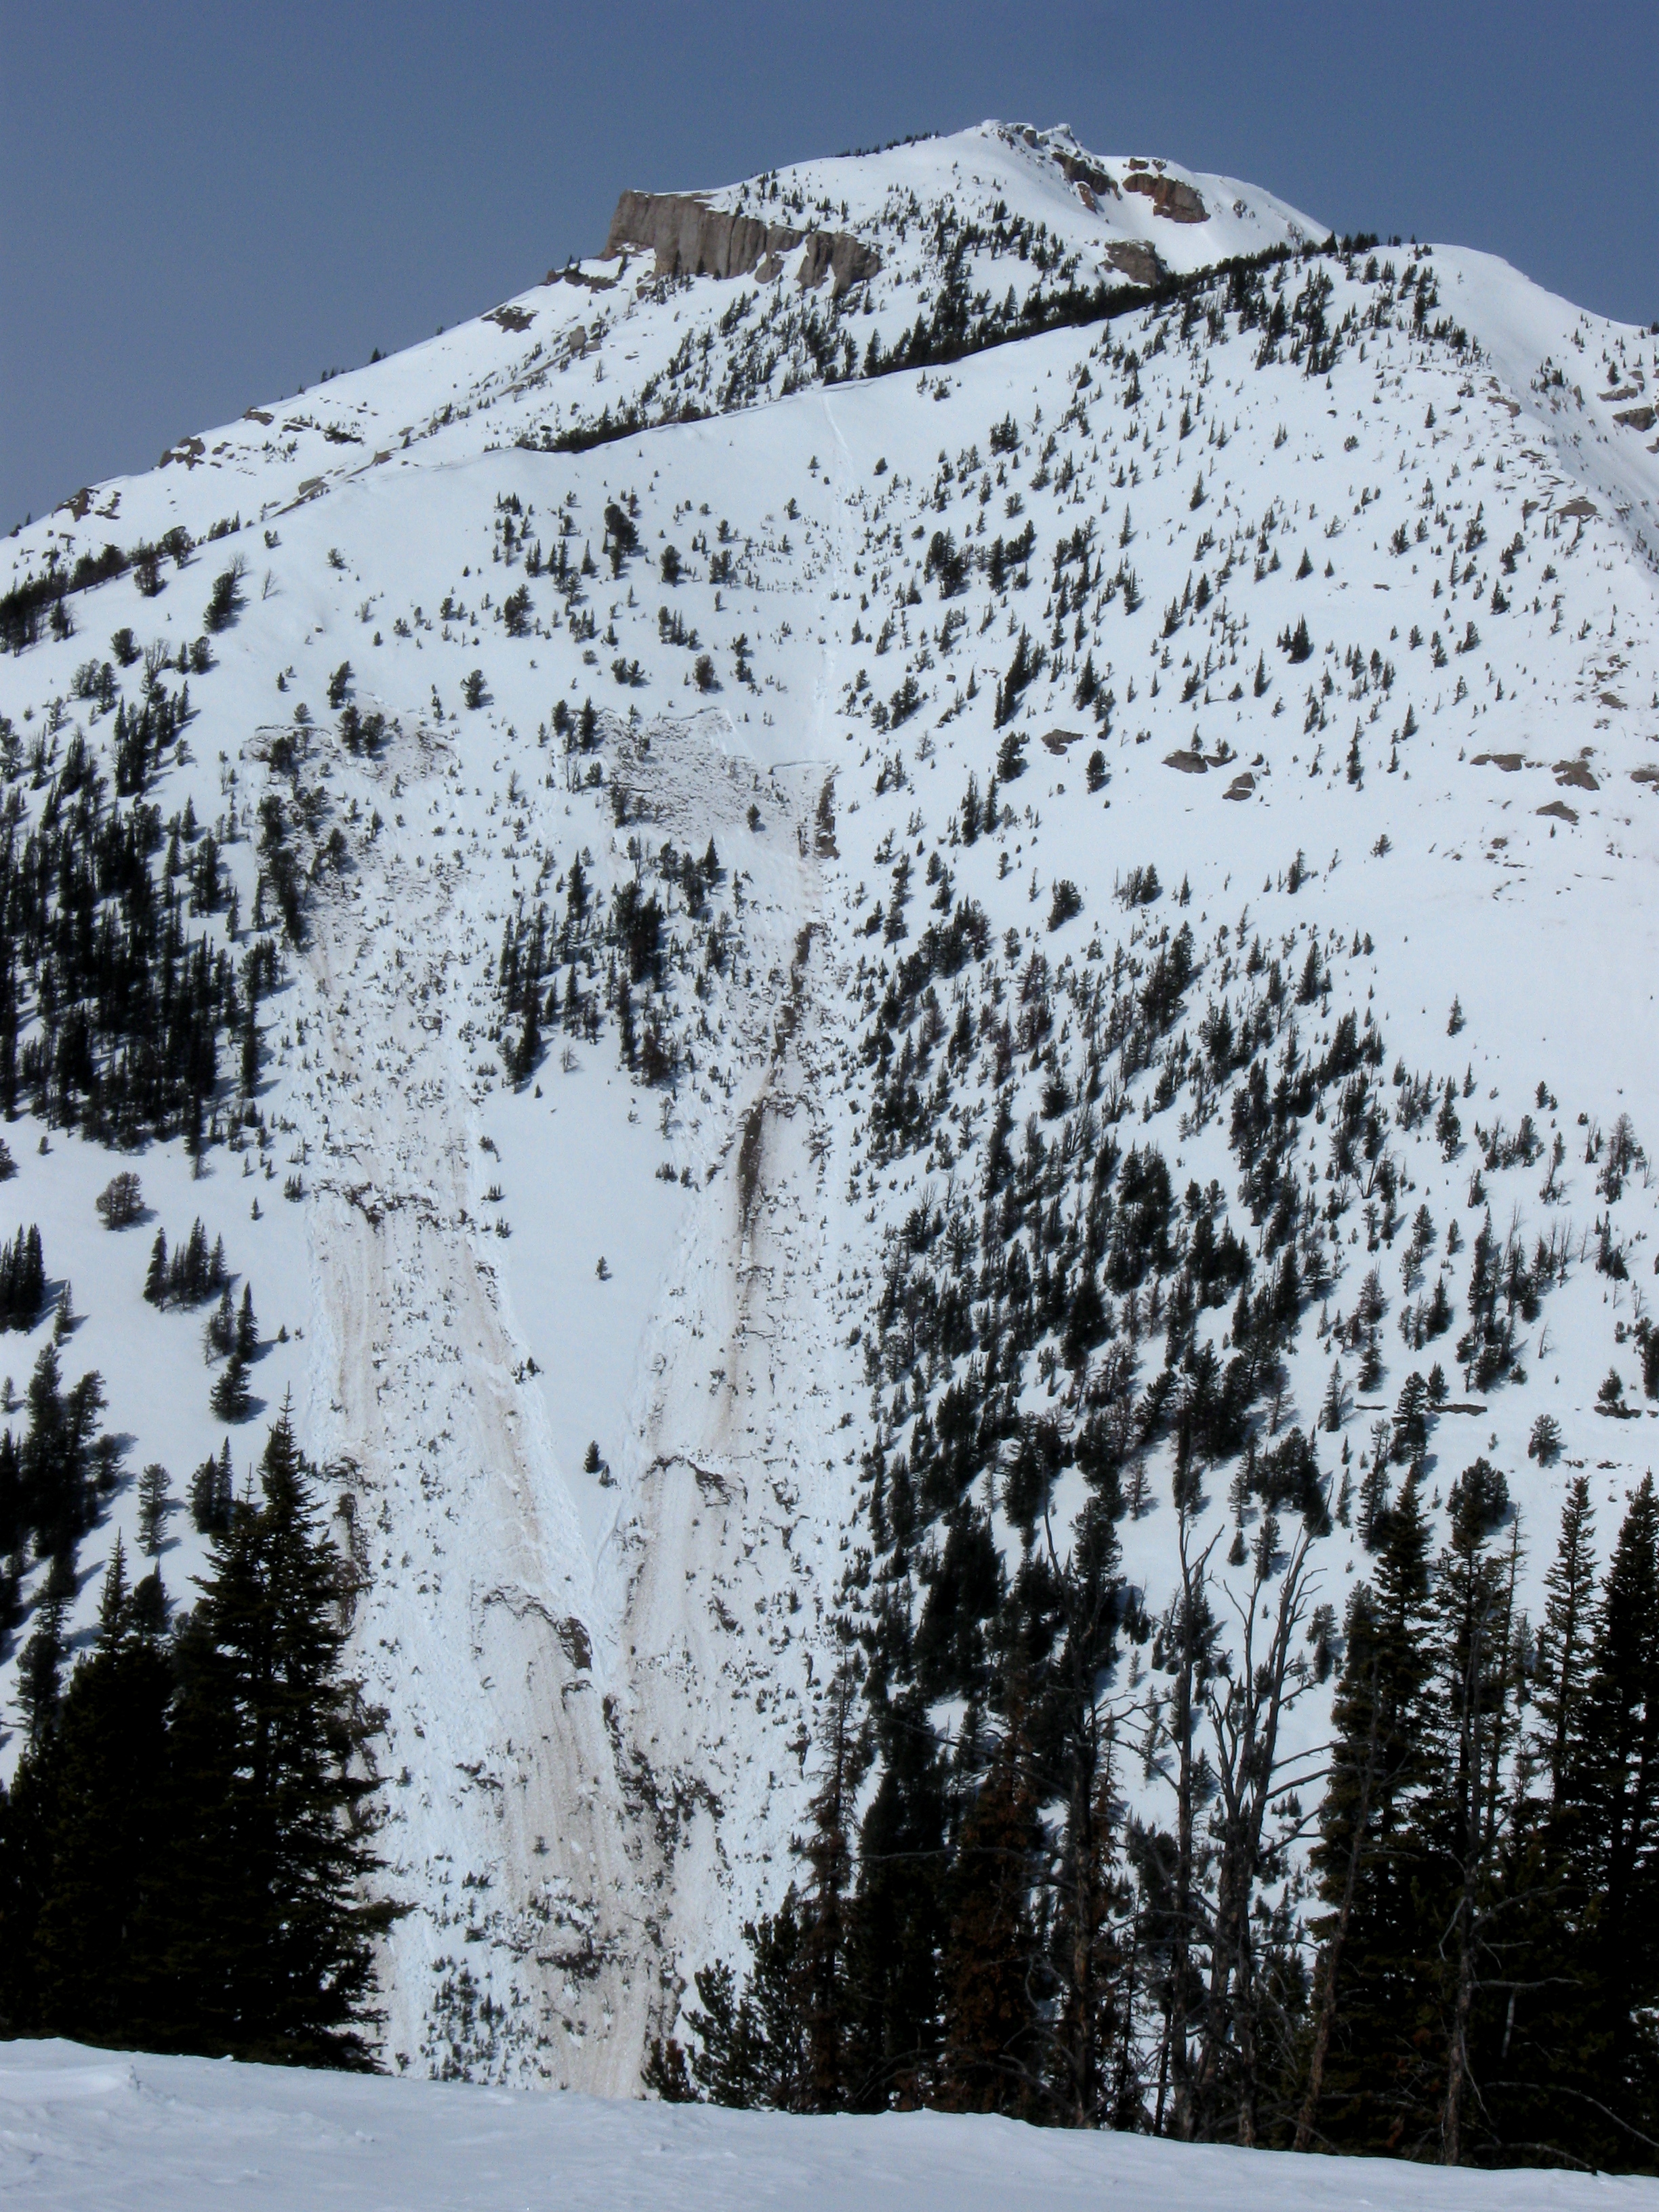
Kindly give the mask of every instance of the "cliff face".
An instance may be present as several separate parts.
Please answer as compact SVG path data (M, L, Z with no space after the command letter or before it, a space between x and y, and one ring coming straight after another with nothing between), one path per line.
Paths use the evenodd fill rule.
M1110 266L1127 276L1134 283L1150 286L1155 283L1167 272L1155 249L1143 241L1117 240L1108 244L1103 250L1103 258Z
M1140 169L1125 179L1125 189L1150 198L1155 215L1180 223L1200 223L1210 219L1201 196L1195 188L1183 180Z
M799 282L805 289L816 289L828 274L833 295L838 297L850 287L875 275L882 266L878 251L856 237L846 233L816 231L808 235L799 272Z
M1108 194L1121 200L1122 192L1116 180L1097 165L1061 151L1054 156L1062 173L1078 191L1085 204L1092 211L1097 208L1099 197Z
M881 267L878 251L848 234L817 231L808 234L732 211L713 209L697 197L629 191L622 193L609 228L602 258L614 258L627 248L653 252L657 275L704 274L724 279L758 270L765 281L777 275L784 253L805 242L806 248L798 276L803 287L815 289L829 274L836 297Z
M801 234L748 216L712 209L693 196L652 194L629 191L621 195L609 228L603 258L615 258L625 247L653 251L658 275L705 274L721 278L748 273L764 259L798 243Z

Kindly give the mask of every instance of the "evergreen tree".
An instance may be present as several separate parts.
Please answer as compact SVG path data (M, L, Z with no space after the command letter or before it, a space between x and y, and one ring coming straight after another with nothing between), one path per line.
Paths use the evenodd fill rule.
M63 1703L59 1729L40 1779L39 1910L32 1929L18 1932L28 1948L33 2032L100 2043L136 2042L166 1966L152 1940L156 1878L168 1829L188 1810L175 1804L169 1788L166 1717L173 1684L168 1655L144 1611L126 1591L118 1548L106 1582L97 1649L76 1667Z
M227 1357L236 1346L235 1311L228 1284L221 1295L220 1300L210 1317L204 1331L205 1346L208 1358Z
M1117 1800L1114 1721L1104 1694L1123 1598L1119 1547L1110 1512L1093 1504L1079 1519L1077 1547L1057 1579L1056 1598L1064 1631L1046 1680L1039 1726L1042 1749L1042 1796L1064 1806L1057 1849L1048 1858L1045 1899L1047 1981L1053 1996L1036 2024L1044 2041L1042 2071L1048 2108L1064 2125L1127 2124L1114 2071L1114 2057L1127 2043L1129 2004L1120 1929L1128 1893L1121 1863L1121 1810Z
M647 2081L669 2101L701 2100L727 2106L763 2107L801 2112L814 2110L805 2016L801 2002L800 1928L793 1887L777 1913L744 1924L743 1934L750 1953L750 1965L740 1986L732 1966L723 1960L697 1972L694 1978L700 2006L689 2009L685 2019L697 2041L690 2058L677 2042L657 2043L645 2069Z
M257 1324L252 1297L251 1285L245 1285L236 1323L234 1337L234 1350L237 1356L246 1363L252 1360L257 1352L258 1342Z
M159 1228L153 1245L143 1289L143 1296L148 1302L160 1308L166 1301L169 1278L167 1246L164 1231Z
M937 2076L941 2002L939 1963L945 1935L945 1880L946 1869L945 1778L937 1741L923 1698L908 1686L891 1702L880 1698L873 1721L882 1775L861 1827L857 1922L852 1976L851 2069L861 2108L926 2102Z
M1547 1575L1546 1622L1530 1656L1520 1635L1516 1673L1532 1656L1534 1723L1516 1763L1486 1941L1488 1984L1474 2015L1471 2071L1484 2137L1477 2147L1487 2157L1595 2154L1604 2147L1597 2039L1589 2017L1588 1910L1575 1781L1583 1770L1583 1723L1595 1621L1593 1534L1588 1483L1580 1477L1569 1490L1556 1558Z
M1655 2008L1659 2002L1659 1501L1649 1475L1633 1495L1608 1567L1596 1616L1579 1745L1569 1752L1570 1843L1584 1917L1582 1940L1588 1985L1580 2037L1591 2057L1601 2124L1587 2130L1597 2163L1647 2162L1637 2139L1659 2135L1659 2044L1656 2043Z
M167 2045L285 2063L364 2067L371 2062L366 2031L374 2021L373 1945L392 1911L362 1893L379 1865L372 1850L371 1781L362 1774L361 1753L375 1725L340 1672L345 1644L340 1560L319 1524L311 1498L312 1472L300 1454L286 1408L270 1432L261 1468L262 1498L233 1511L228 1529L216 1536L200 1600L178 1645L180 1683L173 1747L174 1788L194 1814L176 1842L167 1881L174 1911L167 1948L173 1978L155 2026Z
M250 994L246 1008L240 1048L240 1081L244 1097L252 1099L258 1089L263 1058L262 1041L258 1022L256 999Z
M252 1392L247 1380L246 1362L239 1352L233 1350L226 1365L216 1379L210 1394L210 1405L216 1419L232 1423L245 1420L252 1409Z
M1564 1786L1568 1774L1570 1747L1575 1744L1588 1678L1595 1581L1594 1520L1587 1475L1578 1474L1573 1479L1563 1511L1560 1536L1555 1559L1546 1577L1547 1600L1544 1624L1539 1637L1533 1698L1540 1724L1533 1737L1534 1753L1547 1784L1547 1802L1553 1817L1564 1811Z
M854 1917L851 1832L857 1788L867 1762L867 1751L855 1718L860 1673L854 1648L847 1644L830 1686L819 1783L810 1806L811 1823L806 1838L794 1846L810 1874L801 1902L800 1978L810 2061L812 2109L822 2112L842 2109L849 2096L847 2050L849 1957Z
M1194 2128L1192 2026L1204 1992L1196 1953L1204 1911L1201 1815L1211 1783L1207 1759L1198 1732L1205 1693L1216 1666L1218 1626L1210 1600L1209 1562L1220 1533L1195 1557L1192 1554L1188 1494L1177 1497L1180 1587L1172 1597L1159 1630L1164 1663L1172 1683L1162 1714L1154 1706L1152 1739L1161 1736L1170 1754L1166 1775L1176 1796L1173 1834L1151 1838L1143 1862L1143 1887L1151 1887L1156 1914L1154 1926L1164 1958L1160 1994L1164 2022L1154 2107L1154 2127L1162 2131L1168 2111L1172 2132L1190 2136Z
M1296 2134L1297 2148L1398 2148L1403 2092L1415 2072L1415 2051L1401 2028L1417 2017L1418 1927L1406 1845L1427 1763L1425 1700L1433 1665L1427 1538L1413 1470L1387 1516L1374 1585L1359 1584L1349 1605L1344 1663L1333 1709L1334 1747L1312 1864L1327 1914L1315 1926L1321 1941L1310 2063Z
M1519 1547L1516 1529L1505 1558L1493 1554L1492 1535L1509 1510L1504 1478L1482 1457L1466 1469L1449 1495L1450 1541L1441 1559L1436 1589L1437 1692L1429 1702L1435 1768L1419 1812L1418 1887L1424 1994L1432 1993L1438 2020L1425 2004L1422 2046L1434 2053L1424 2088L1437 2093L1440 2159L1449 2164L1462 2163L1472 2087L1479 2098L1472 2060L1478 2029L1475 2004L1485 1977L1498 1971L1506 1899L1498 1863L1504 1765L1514 1728L1510 1633Z
M64 1653L63 1597L47 1593L37 1607L33 1628L20 1655L16 1683L17 1705L25 1723L27 1749L38 1755L44 1753L57 1729L62 1692L62 1668Z
M191 1480L190 1500L192 1520L199 1534L217 1534L224 1533L230 1525L234 1500L234 1491L229 1439L226 1437L222 1454L216 1458L210 1455L197 1469Z
M105 1398L101 1376L94 1370L64 1393L54 1343L50 1339L39 1353L27 1391L28 1424L17 1458L17 1478L24 1521L33 1529L37 1551L68 1563L94 1517L93 1446ZM73 1595L73 1576L69 1577L65 1595Z
M139 1479L138 1492L141 1547L152 1560L159 1558L165 1539L167 1516L173 1509L170 1494L171 1479L166 1468L157 1462L147 1464Z
M941 1964L942 2041L938 2085L932 2100L958 2111L1024 2112L1034 2100L1036 2021L1032 1990L1036 1935L1030 1899L1039 1841L1036 1800L1023 1693L1017 1693L1006 1729L997 1742L951 1856L947 1887L949 1917Z

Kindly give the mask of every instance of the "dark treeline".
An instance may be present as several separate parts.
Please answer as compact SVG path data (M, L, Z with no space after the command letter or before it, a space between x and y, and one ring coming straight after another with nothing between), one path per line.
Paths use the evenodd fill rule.
M17 1698L32 1736L55 1713L61 1693L66 1613L81 1586L78 1551L121 1480L121 1439L99 1433L98 1418L106 1403L101 1376L94 1370L64 1389L58 1349L76 1327L69 1284L58 1288L52 1336L40 1350L23 1404L27 1418L21 1435L9 1427L0 1432L0 1658L7 1656L27 1615L21 1594L32 1560L47 1567L32 1595L32 1622L20 1656ZM151 1305L192 1307L218 1295L203 1335L208 1361L226 1360L209 1395L217 1417L240 1422L254 1409L246 1372L259 1347L251 1285L245 1283L238 1309L221 1238L210 1247L199 1218L169 1256L164 1231L156 1231L143 1293ZM33 1329L40 1317L46 1286L39 1229L21 1230L0 1249L0 1327ZM190 1504L203 1533L228 1527L232 1497L228 1440L222 1463L209 1462L192 1481ZM138 1495L146 1548L159 1555L166 1517L173 1509L167 1471L155 1462L139 1477ZM137 1176L126 1172L114 1178L96 1203L111 1226L130 1226L143 1209ZM4 1412L18 1410L8 1382Z
M800 1879L777 1914L749 1927L750 1963L701 1972L686 2040L658 2043L647 2076L665 2095L814 2112L923 2105L1206 2140L1464 2162L1653 2168L1659 2107L1659 1508L1650 1478L1633 1497L1598 1586L1587 1480L1569 1490L1543 1621L1534 1628L1515 1608L1520 1537L1501 1474L1478 1459L1451 1489L1449 1537L1434 1557L1415 1467L1378 1520L1375 1573L1349 1599L1330 1745L1316 1808L1306 1814L1279 1730L1311 1675L1298 1645L1310 1598L1304 1540L1274 1556L1261 1544L1237 1606L1243 1639L1231 1665L1220 1650L1217 1579L1183 1536L1178 1593L1152 1638L1153 1698L1139 1702L1105 1690L1128 1613L1109 1521L1088 1516L1067 1559L1034 1548L1022 1572L1045 1587L1048 1630L1034 1643L1030 1604L1005 1606L985 1651L984 1688L946 1744L918 1696L872 1696L860 1723L861 1662L851 1645L830 1695ZM1171 1785L1167 1826L1126 1812L1127 1762ZM1312 1834L1312 1895L1285 1881L1291 1847ZM853 1811L872 1757L883 1773L860 1826Z
M285 1413L269 1435L259 1491L228 1504L194 1607L172 1626L158 1569L130 1589L118 1545L106 1582L96 1639L61 1690L33 1704L26 1747L9 1796L0 1790L0 2034L64 2035L100 2043L296 2063L367 2067L375 2021L373 1947L392 1908L365 1900L364 1885L375 1869L368 1747L378 1725L340 1669L358 1570L321 1527L312 1496L316 1474L299 1452Z
M275 945L260 939L240 960L190 927L190 917L234 909L236 902L213 833L199 827L190 807L164 825L159 809L135 795L129 808L106 804L104 784L77 730L52 778L38 820L23 833L21 793L14 788L0 846L0 1109L9 1118L26 1107L51 1126L80 1126L98 1140L128 1146L183 1133L194 1151L210 1140L226 1040L237 1041L239 1089L251 1094L259 1072L258 1000L276 980ZM127 788L140 794L187 711L187 701L154 694L129 716L125 702L117 708L116 759ZM48 766L43 756L35 773L44 785Z
M1080 258L1046 229L1000 210L987 227L941 202L927 218L915 202L897 228L901 243L913 223L925 240L934 280L931 308L886 344L873 332L860 354L853 327L864 290L854 284L821 307L804 299L754 313L759 295L741 291L719 320L719 335L730 343L725 379L716 388L708 373L711 332L689 332L663 373L647 380L637 398L556 434L550 424L520 434L520 446L575 453L655 428L743 409L771 392L778 368L784 396L815 380L827 384L945 367L988 350L1061 329L1111 325L1134 313L1164 314L1152 350L1162 350L1177 312L1182 343L1203 324L1212 341L1224 336L1230 315L1238 333L1260 331L1256 367L1286 361L1309 376L1327 374L1345 349L1396 321L1415 338L1468 350L1468 333L1447 315L1429 320L1440 299L1425 248L1405 248L1403 278L1390 260L1379 268L1375 236L1359 235L1232 258L1186 275L1158 269L1123 280L1079 282ZM1325 312L1334 289L1328 262L1379 288L1377 300L1363 317L1352 310L1333 329ZM969 284L976 258L988 252L994 259L1010 256L1035 274L1022 295L1011 283L1000 301ZM1286 299L1286 274L1303 270L1301 289Z
M44 627L53 638L65 639L75 634L69 599L131 573L143 597L154 598L166 588L161 570L165 558L182 570L195 549L195 540L183 526L174 526L157 542L141 541L129 551L108 542L100 551L83 550L72 564L63 562L55 546L47 549L45 572L26 576L0 596L0 650L18 653L39 641ZM224 614L229 604L223 577L216 580L207 620L209 628L223 627L214 613ZM206 542L216 542L240 530L240 515L216 521L206 532ZM243 570L233 562L237 579Z
M20 1226L14 1238L0 1247L0 1328L30 1331L39 1319L45 1298L46 1283L43 1248L38 1226L31 1224L27 1231Z
M562 921L542 903L532 915L521 908L505 927L495 976L501 1003L501 1054L511 1079L522 1083L537 1070L555 1033L596 1042L607 1017L615 1024L622 1064L648 1085L668 1085L678 1079L688 1048L669 993L674 970L690 974L695 997L702 999L730 963L732 933L728 917L713 914L708 896L726 876L711 836L702 857L665 842L647 856L640 847L636 874L606 897L591 884L592 854L575 854L554 888L565 900ZM561 702L553 725L573 763L599 750L602 727L590 701L574 718ZM618 823L627 819L629 794L613 772L611 790ZM678 914L688 923L689 944L672 932L671 920Z
M1062 328L1082 327L1114 320L1137 310L1170 306L1242 274L1268 270L1292 258L1288 248L1279 247L1192 276L1164 275L1152 283L1035 284L1020 302L1011 287L1001 302L969 291L965 273L968 253L983 239L976 225L961 226L948 206L940 208L941 287L932 313L901 332L890 350L873 334L860 361L850 329L843 325L857 305L853 293L834 301L823 314L808 310L767 319L756 343L736 359L713 410L688 398L652 411L657 380L649 381L638 399L559 433L542 432L545 450L577 453L653 428L703 419L710 412L728 412L752 403L781 358L798 344L816 375L828 384L948 365L979 353ZM720 328L729 337L737 326L728 313ZM524 447L538 442L526 432L517 441Z
M703 1971L682 2032L653 2049L647 2077L662 2094L818 2111L928 2105L1213 2140L1486 2162L1650 2163L1659 2112L1650 2009L1658 1996L1659 1613L1636 1592L1659 1577L1659 1518L1650 1487L1636 1497L1604 1589L1593 1587L1586 1490L1574 1492L1547 1620L1534 1630L1514 1603L1521 1535L1502 1474L1477 1459L1451 1485L1437 1553L1428 1517L1449 1383L1440 1361L1411 1373L1354 1466L1340 1370L1315 1429L1287 1425L1288 1349L1307 1316L1373 1390L1382 1375L1381 1254L1405 1243L1398 1333L1411 1353L1443 1340L1468 1375L1498 1388L1565 1259L1565 1245L1476 1234L1462 1293L1447 1279L1462 1239L1407 1206L1413 1145L1462 1149L1459 1085L1393 1070L1370 1012L1333 1010L1334 935L1265 947L1240 925L1203 945L1148 869L1119 885L1134 926L1111 960L1060 969L1011 933L1000 947L936 854L934 915L912 939L910 863L890 848L891 890L871 912L888 957L860 968L872 1179L902 1156L951 1170L975 1067L991 1089L973 1176L928 1186L890 1240L861 1330L873 1425L860 1504L870 1536L843 1577L844 1638L798 1889L749 1932L751 1958ZM1124 1128L1139 1075L1186 1138L1225 1110L1236 1190L1176 1185L1151 1130ZM1152 1509L1146 1466L1155 1450L1169 1465L1178 1571L1159 1615L1121 1569L1120 1526ZM1334 1522L1355 1526L1374 1568L1338 1621L1309 1564ZM1334 1741L1312 1749L1290 1716L1338 1670ZM1336 1248L1363 1245L1352 1310L1334 1311ZM1475 1130L1488 1168L1503 1165L1501 1135ZM1322 1182L1305 1172L1310 1135L1328 1158ZM1030 1410L1031 1360L1054 1408ZM1212 994L1198 1020L1185 1012L1207 972ZM1219 1475L1233 1528L1209 1510ZM1015 1123L1021 1078L1039 1109Z
M107 1404L101 1376L94 1370L64 1388L55 1332L38 1353L23 1403L27 1417L20 1436L9 1427L0 1432L0 1653L5 1652L21 1617L21 1588L30 1558L48 1563L48 1572L35 1593L33 1631L19 1656L18 1700L28 1726L56 1706L64 1651L64 1626L67 1604L79 1589L76 1553L120 1479L120 1449L117 1438L100 1432L99 1417Z

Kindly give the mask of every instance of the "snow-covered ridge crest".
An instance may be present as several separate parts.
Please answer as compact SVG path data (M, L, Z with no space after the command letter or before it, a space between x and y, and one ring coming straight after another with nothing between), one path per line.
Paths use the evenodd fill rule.
M1276 244L1298 245L1325 234L1325 228L1258 188L1224 176L1191 171L1158 157L1097 155L1082 146L1066 125L1046 131L992 120L951 136L916 140L868 154L795 164L726 188L661 197L698 204L723 215L843 228L863 237L910 197L927 204L945 192L962 222L992 220L997 204L1047 223L1068 245L1097 252L1104 244L1133 240L1162 254L1162 266L1182 271ZM614 222L606 256L628 240Z

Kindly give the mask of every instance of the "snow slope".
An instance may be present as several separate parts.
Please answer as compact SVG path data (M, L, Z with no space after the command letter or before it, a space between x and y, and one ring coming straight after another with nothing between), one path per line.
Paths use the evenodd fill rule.
M239 2203L273 2212L328 2203L347 2211L507 2212L545 2203L624 2212L670 2201L688 2211L787 2203L812 2212L845 2206L994 2208L1158 2203L1176 2212L1224 2202L1241 2212L1363 2203L1383 2212L1455 2212L1652 2203L1650 2180L1511 2172L1500 2174L1182 2146L1131 2136L1036 2130L1002 2119L914 2113L870 2118L812 2118L594 2100L579 2094L548 2099L472 2087L391 2081L192 2060L103 2054L60 2042L11 2045L0 2051L0 2183L11 2203L64 2212L195 2212L234 2191Z
M1245 949L1258 936L1292 981L1315 940L1330 981L1310 1031L1351 1005L1374 1018L1395 1061L1460 1085L1464 1152L1445 1161L1427 1127L1401 1139L1410 1188L1469 1243L1473 1122L1559 1127L1566 1158L1554 1189L1531 1163L1492 1172L1492 1216L1557 1230L1577 1256L1529 1343L1523 1382L1443 1418L1437 1498L1474 1449L1504 1467L1524 1519L1533 1594L1571 1467L1593 1466L1601 1534L1653 1459L1630 1329L1650 1297L1658 1223L1652 1171L1638 1165L1615 1205L1583 1155L1626 1110L1656 1146L1659 1094L1659 443L1621 416L1659 382L1659 341L1580 313L1485 256L1439 248L1291 264L1287 305L1316 264L1356 330L1328 376L1260 364L1219 287L1184 338L1179 307L1006 343L922 374L823 381L813 344L891 349L942 283L942 211L983 233L969 254L971 290L1110 275L1114 242L1188 269L1319 235L1317 227L1251 187L1084 155L1067 137L996 126L781 173L709 198L857 234L880 271L836 299L776 276L659 276L648 256L592 261L398 357L185 442L14 538L15 575L182 525L196 549L146 600L128 575L69 601L76 632L0 664L0 709L16 738L108 744L76 674L121 624L175 651L240 550L247 605L216 645L160 802L217 825L246 917L258 873L258 800L313 797L318 859L305 950L265 1006L267 1161L216 1148L194 1179L177 1145L134 1161L154 1219L179 1232L197 1212L250 1279L266 1340L256 1392L268 1407L291 1389L307 1448L350 1503L370 1579L355 1626L369 1695L386 1708L387 1882L412 1907L391 1939L388 2062L437 2073L628 2094L694 1968L775 1899L809 1790L836 1609L870 1539L860 1457L902 1415L866 1379L865 1335L897 1231L923 1200L976 1208L977 1174L997 1087L986 1040L1003 993L1036 951L1054 968L1066 1024L1054 1066L1075 1102L1085 999L1188 919L1202 964L1186 1023L1260 990ZM595 1042L554 1036L532 1082L504 1079L495 964L504 927L545 902L560 916L572 857L612 896L672 844L725 863L720 971L677 975L672 1016L689 1055L672 1094L629 1079L612 1024ZM0 1224L34 1223L83 1316L65 1376L98 1366L130 1476L82 1552L77 1628L117 1531L134 1540L132 1470L160 1458L179 1483L226 1433L208 1410L198 1323L139 1301L149 1226L111 1237L91 1201L118 1164L25 1117ZM901 847L915 864L909 944L924 927L936 860L992 925L945 1139L869 1164L869 1075L858 1051ZM1291 1360L1285 1417L1310 1425L1334 1358L1354 1411L1387 1415L1412 1356L1395 1337L1399 1249L1366 1252L1358 1212L1332 1229L1339 1278ZM1234 1184L1225 1103L1155 1098L1151 1071L1125 1089L1125 1138L1161 1142L1178 1182ZM1011 725L1031 743L996 833L963 844L961 799L994 763L993 697L1023 628L1048 658ZM1329 1326L1373 1262L1389 1300L1386 1382L1358 1403ZM1172 1571L1166 1463L1122 1533L1125 1559L1156 1613ZM924 556L935 531L981 553L1034 526L1035 552L945 604ZM636 401L651 421L689 404L708 411L576 453L553 441ZM337 742L325 694L350 660L350 695L391 736L376 758ZM1431 271L1443 316L1479 348L1413 335L1395 279ZM1100 564L1062 619L1053 551L1075 530ZM1364 1570L1354 1530L1316 1547L1322 1596ZM605 510L631 493L641 552L613 579ZM1162 215L1128 180L1167 176L1198 197L1202 222ZM1012 1069L1015 1130L1039 1111L1046 1071L1028 1049ZM165 1573L186 1600L200 1542L174 1516ZM605 716L591 757L553 734L555 705ZM1155 863L1163 905L1138 914L1113 896L1132 868ZM1109 729L1075 704L1084 661L1116 700ZM1027 1389L1029 1408L1075 1413L1062 1371ZM1533 1419L1560 1420L1564 1462L1528 1459ZM708 921L669 901L669 929L700 961ZM544 566L587 550L596 573L556 591ZM1602 1218L1629 1256L1622 1279L1594 1266ZM49 1323L0 1358L21 1388ZM1074 884L1082 913L1051 933L1053 886ZM1610 1364L1636 1417L1597 1412ZM1305 618L1313 657L1297 665L1275 642ZM522 586L528 627L511 635L501 603Z

